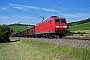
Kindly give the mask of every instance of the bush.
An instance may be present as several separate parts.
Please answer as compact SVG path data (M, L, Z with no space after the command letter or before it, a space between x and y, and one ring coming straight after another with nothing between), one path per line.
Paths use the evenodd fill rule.
M73 36L74 32L68 31L68 36Z
M9 37L13 31L11 28L5 25L0 25L0 42L9 42L9 40L10 42Z
M75 34L80 34L78 35L83 36L83 34L87 34L84 32L78 32L80 31L76 32L71 32L69 29L68 34L68 36L73 36Z

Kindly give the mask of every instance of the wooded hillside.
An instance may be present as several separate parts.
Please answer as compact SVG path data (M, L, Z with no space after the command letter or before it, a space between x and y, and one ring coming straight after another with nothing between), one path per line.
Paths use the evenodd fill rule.
M75 22L68 23L69 26L72 26L81 24L85 23L90 22L90 18L84 20L82 20Z

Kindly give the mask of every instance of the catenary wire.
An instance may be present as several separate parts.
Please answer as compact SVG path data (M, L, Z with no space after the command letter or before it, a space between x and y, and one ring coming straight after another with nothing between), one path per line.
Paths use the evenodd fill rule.
M72 10L65 12L68 13L72 11L80 8L88 4L90 4L90 2L89 2L82 4L83 5L76 7L78 8L70 9Z

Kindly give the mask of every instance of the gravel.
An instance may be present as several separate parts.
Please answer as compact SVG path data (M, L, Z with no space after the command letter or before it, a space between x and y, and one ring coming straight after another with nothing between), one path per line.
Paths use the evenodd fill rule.
M86 48L90 50L90 40L77 40L65 39L54 39L42 38L26 38L28 39L37 41L50 43L59 45L64 46L71 46L79 48Z

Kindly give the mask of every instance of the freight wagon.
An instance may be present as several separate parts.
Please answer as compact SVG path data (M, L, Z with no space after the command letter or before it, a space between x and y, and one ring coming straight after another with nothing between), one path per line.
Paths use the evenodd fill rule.
M14 37L34 37L35 31L33 30L35 30L33 26L32 28L30 28L21 32L15 33L11 35Z

